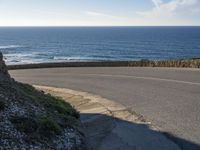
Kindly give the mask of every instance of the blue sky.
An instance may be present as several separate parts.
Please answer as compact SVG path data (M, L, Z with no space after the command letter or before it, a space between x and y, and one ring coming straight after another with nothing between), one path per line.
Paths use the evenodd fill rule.
M146 25L144 26L153 25L200 25L200 0L0 0L0 26L133 26Z

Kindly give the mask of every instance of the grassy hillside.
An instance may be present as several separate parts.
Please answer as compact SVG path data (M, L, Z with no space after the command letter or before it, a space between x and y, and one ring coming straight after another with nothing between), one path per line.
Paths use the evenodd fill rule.
M30 85L19 83L8 77L6 77L0 73L0 134L0 149L83 149L83 135L78 131L81 126L79 119L79 114L70 104L66 103L63 99L58 97L54 97L48 94L44 94L42 91L38 91Z

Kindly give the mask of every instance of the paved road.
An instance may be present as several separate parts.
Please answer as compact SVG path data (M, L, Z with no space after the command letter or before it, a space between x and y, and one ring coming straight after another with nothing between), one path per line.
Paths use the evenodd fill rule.
M158 126L164 131L172 133L175 136L169 136L185 149L200 149L200 69L181 69L159 68L130 68L126 67L120 68L121 67L111 68L102 67L100 68L59 68L45 69L23 70L10 71L11 75L19 81L34 84L38 84L51 86L68 88L76 90L86 91L92 93L100 95L107 98L121 103L131 110L141 114Z

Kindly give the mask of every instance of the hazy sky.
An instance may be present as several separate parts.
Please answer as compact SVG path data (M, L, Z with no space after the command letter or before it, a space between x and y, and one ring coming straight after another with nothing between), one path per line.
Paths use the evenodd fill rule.
M75 26L123 26L130 25L128 26L149 25L200 25L200 0L0 0L0 26Z

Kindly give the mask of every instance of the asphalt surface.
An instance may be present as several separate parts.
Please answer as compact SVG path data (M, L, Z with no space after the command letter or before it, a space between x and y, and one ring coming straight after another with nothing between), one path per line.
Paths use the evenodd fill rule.
M41 69L19 70L10 71L10 73L16 80L27 83L34 84L58 87L70 88L70 89L89 92L118 102L126 106L130 110L142 115L160 128L162 131L170 133L169 137L179 144L184 149L200 149L200 69L187 69L165 68L148 68L116 67L100 67L98 68L61 68Z

